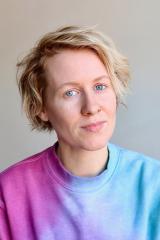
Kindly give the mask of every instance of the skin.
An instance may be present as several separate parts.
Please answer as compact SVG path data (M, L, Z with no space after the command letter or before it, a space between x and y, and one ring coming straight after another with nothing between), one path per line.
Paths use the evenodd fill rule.
M40 114L40 118L44 121L50 121L57 134L59 145L57 153L64 166L72 173L79 176L94 176L100 173L104 168L106 164L108 153L107 148L107 144L113 133L116 117L116 96L114 91L106 69L102 62L92 50L84 49L78 50L66 49L54 56L47 59L46 66L47 83L46 96L44 111Z

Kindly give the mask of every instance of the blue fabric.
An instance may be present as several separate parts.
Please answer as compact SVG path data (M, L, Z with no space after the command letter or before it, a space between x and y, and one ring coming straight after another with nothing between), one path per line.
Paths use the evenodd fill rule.
M75 240L89 240L93 239L100 240L160 240L160 161L155 160L138 153L127 150L111 144L108 145L109 153L109 160L107 168L100 175L93 177L79 177L72 174L64 168L57 156L55 150L55 146L47 149L18 163L1 173L0 178L0 239L5 240L60 240L64 239Z

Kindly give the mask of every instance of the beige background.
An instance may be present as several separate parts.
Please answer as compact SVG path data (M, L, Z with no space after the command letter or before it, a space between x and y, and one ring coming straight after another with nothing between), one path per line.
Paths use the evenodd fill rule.
M160 2L155 0L93 0L86 0L82 1L70 0L20 0L4 1L0 0L0 64L1 68L0 75L0 170L1 170L27 156L37 152L54 143L55 136L35 132L31 132L27 121L20 108L20 99L15 81L17 59L25 54L33 45L37 39L45 33L52 30L61 25L69 24L92 25L98 24L97 28L112 37L121 51L128 56L132 70L132 94L127 98L128 106L128 110L121 108L119 110L117 126L112 142L128 148L142 152L146 154L160 159L160 146L159 142L160 128L160 109L159 105L160 101L160 78L159 74L160 54L160 16L159 12L160 6Z

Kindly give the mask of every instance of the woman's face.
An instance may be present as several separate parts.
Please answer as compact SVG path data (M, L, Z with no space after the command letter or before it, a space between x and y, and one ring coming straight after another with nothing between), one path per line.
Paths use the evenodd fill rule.
M46 65L46 73L48 85L46 91L46 99L44 112L42 112L40 116L42 120L47 121L49 120L56 132L60 145L62 142L64 146L86 150L97 150L103 148L107 143L111 137L114 129L116 116L116 97L107 72L105 67L96 54L92 51L87 49L77 50L67 49L48 59Z

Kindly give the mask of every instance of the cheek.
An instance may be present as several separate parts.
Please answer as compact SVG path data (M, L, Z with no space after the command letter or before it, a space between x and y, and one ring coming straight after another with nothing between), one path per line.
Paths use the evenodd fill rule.
M77 96L70 98L66 98L60 97L55 99L54 102L54 109L63 109L65 111L69 111L73 108L77 108L79 106L79 102L80 100L79 96Z
M57 109L58 113L58 114L62 115L63 118L63 115L66 115L66 119L68 119L69 118L71 122L74 118L78 118L79 116L81 106L80 101L80 100L79 96L76 97L74 97L71 99L64 100L64 99L59 100L58 103L57 103L55 108Z
M111 102L110 109L113 115L116 115L117 107L117 103L116 98L115 100Z
M71 125L75 123L78 118L78 111L77 106L76 106L72 104L65 104L63 101L63 104L60 100L57 104L57 102L53 105L48 107L47 111L48 113L49 120L54 128L69 128L69 126L73 126Z
M109 93L103 96L101 100L102 100L102 105L107 113L111 115L115 115L116 114L117 104L116 97L114 93L112 92Z

